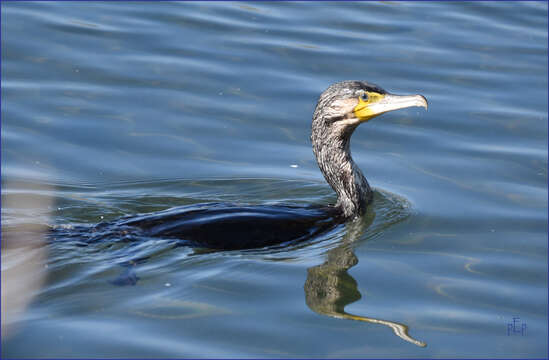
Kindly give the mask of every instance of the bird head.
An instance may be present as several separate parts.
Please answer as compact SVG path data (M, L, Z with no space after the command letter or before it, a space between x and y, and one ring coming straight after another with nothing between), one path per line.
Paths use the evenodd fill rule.
M343 81L334 84L327 88L321 95L318 101L313 118L313 134L315 126L327 129L331 129L330 133L335 133L340 132L344 134L349 131L351 132L360 124L368 121L384 113L394 110L417 106L427 109L428 105L427 101L423 95L397 95L391 94L375 84L359 81Z

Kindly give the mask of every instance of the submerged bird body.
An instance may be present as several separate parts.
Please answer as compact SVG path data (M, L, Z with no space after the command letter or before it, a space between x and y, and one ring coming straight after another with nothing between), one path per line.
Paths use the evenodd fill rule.
M297 241L302 241L315 235L329 230L348 219L363 215L373 198L373 193L366 179L351 157L350 144L351 135L359 124L385 112L412 106L428 107L425 98L420 95L403 96L393 95L375 85L359 81L343 81L330 86L321 94L313 115L311 139L318 165L325 178L337 195L337 203L332 206L303 207L293 206L244 206L214 203L185 206L149 214L144 214L122 218L113 222L98 224L92 231L97 234L89 239L111 238L115 234L125 234L137 231L146 236L180 239L186 244L215 249L238 249L257 248Z
M183 240L182 244L217 249L233 250L265 247L277 244L283 244L307 239L329 230L338 224L338 213L327 207L305 207L277 205L249 206L221 203L205 203L174 208L155 213L135 216L120 220L117 227L139 227L146 236L173 238Z

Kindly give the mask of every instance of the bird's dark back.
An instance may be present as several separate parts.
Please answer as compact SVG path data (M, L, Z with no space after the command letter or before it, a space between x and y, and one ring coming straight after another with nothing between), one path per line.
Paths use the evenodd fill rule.
M302 241L320 233L330 230L340 222L334 211L327 207L304 207L275 205L271 206L243 206L219 203L210 203L178 207L155 213L134 216L117 221L117 227L122 228L134 227L140 229L146 236L181 239L191 245L208 248L230 250L259 248L279 244Z

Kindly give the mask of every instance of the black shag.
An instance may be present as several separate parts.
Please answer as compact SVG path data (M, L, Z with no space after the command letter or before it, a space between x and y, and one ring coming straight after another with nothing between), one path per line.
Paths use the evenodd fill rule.
M215 203L198 204L178 207L158 212L127 217L111 222L96 225L90 240L107 237L112 238L138 231L141 235L179 239L185 244L217 249L237 249L258 248L303 240L332 228L336 225L355 217L363 215L373 199L373 193L366 179L351 157L350 144L351 136L358 125L388 111L415 106L427 107L427 100L422 95L394 95L373 84L359 81L342 81L329 86L320 96L313 115L311 141L319 167L326 180L337 194L337 203L332 206L244 206L231 204Z

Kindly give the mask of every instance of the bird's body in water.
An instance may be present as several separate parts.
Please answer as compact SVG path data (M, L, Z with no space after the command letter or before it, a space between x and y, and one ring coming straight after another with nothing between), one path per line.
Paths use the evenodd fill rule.
M125 217L109 223L101 223L90 229L89 241L137 233L141 235L177 239L188 245L217 249L238 249L259 248L273 245L305 240L319 233L324 232L345 221L364 214L373 197L373 193L366 179L351 157L350 144L351 135L358 125L388 111L415 106L428 107L425 98L420 95L401 96L389 94L378 86L360 81L343 81L330 86L321 94L313 115L311 139L313 148L320 170L337 195L337 203L333 205L301 207L295 206L247 206L215 203L184 206L153 213Z

